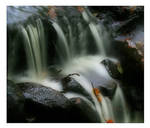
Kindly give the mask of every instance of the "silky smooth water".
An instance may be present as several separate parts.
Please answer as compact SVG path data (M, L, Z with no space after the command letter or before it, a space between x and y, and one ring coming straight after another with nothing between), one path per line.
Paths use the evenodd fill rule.
M107 32L103 25L98 23L95 19L97 19L89 12L88 8L84 8L83 12L78 12L76 8L72 6L73 10L76 10L74 15L77 16L78 21L72 21L68 15L70 12L65 11L65 7L59 11L59 6L57 12L63 14L63 16L56 17L55 21L51 16L48 21L50 22L57 34L57 39L54 45L55 46L55 50L58 55L58 65L62 70L61 74L64 76L74 73L78 73L80 76L75 75L71 76L73 78L83 87L92 98L93 102L86 98L84 95L70 92L65 93L64 95L69 98L79 97L86 101L90 105L92 109L96 110L99 116L99 122L107 122L108 120L112 120L115 122L130 122L130 116L126 104L125 98L119 83L110 76L105 67L101 63L101 61L107 58L115 61L119 61L117 59L107 56L106 45L105 39L107 38L108 43L109 39L106 34ZM22 36L24 40L24 48L26 53L28 65L27 76L20 75L16 76L16 82L23 82L27 81L39 83L52 88L59 91L62 91L62 86L60 81L52 80L51 74L47 70L48 68L47 63L46 56L49 56L46 48L45 33L42 21L39 17L34 25L29 23L25 26L21 25L20 29L22 33ZM96 89L96 87L101 86L107 88L111 88L114 84L118 86L115 93L113 99L110 98L101 94L102 101L99 102L93 91L93 85ZM60 24L60 20L65 20L67 24ZM94 43L94 46L90 45Z
M27 27L26 28L22 26L20 27L24 38L24 43L27 56L28 68L29 66L30 73L32 73L32 77L34 74L34 77L39 77L45 72L46 68L46 54L45 41L43 25L40 19L39 18L36 22L36 26L30 25L32 24L27 25Z

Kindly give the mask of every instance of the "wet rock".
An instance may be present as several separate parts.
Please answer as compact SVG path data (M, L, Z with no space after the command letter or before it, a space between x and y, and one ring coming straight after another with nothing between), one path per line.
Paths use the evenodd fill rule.
M82 120L80 121L85 122L96 123L100 122L100 120L98 114L95 110L93 110L91 106L82 99L78 97L76 98L71 98L70 100L74 105L74 107L76 111L74 114L75 117L76 115L76 118L81 118Z
M98 86L98 88L104 97L105 96L106 96L110 98L111 99L112 99L116 91L117 85L115 83L110 87L108 88L107 86L107 88L102 86Z
M8 107L7 108L7 112L8 122L14 122L18 123L19 122L42 123L46 122L48 123L52 122L65 123L63 122L70 123L74 123L76 122L81 123L98 122L98 116L96 112L84 101L82 99L78 98L75 100L74 98L70 100L65 97L64 95L57 91L39 84L26 82L27 83L21 83L15 84L11 81L8 81L8 94L7 103Z
M88 93L80 84L81 83L79 83L73 78L69 76L64 77L61 81L63 86L64 93L65 92L69 92L67 91L72 92L73 92L83 95L91 101L92 101L92 99L90 95Z
M9 80L7 80L7 122L10 123L17 123L26 122L25 119L24 107L25 99L22 93L22 92L15 83Z
M104 65L110 76L116 79L121 79L122 74L122 70L118 62L118 64L117 64L112 61L108 59L106 59L101 62L103 65Z
M39 84L33 83L20 83L16 85L18 85L22 91L26 101L25 102L25 110L27 114L27 120L34 122L73 122L75 119L70 114L70 113L72 106L71 102L62 94L50 88L43 86ZM72 118L69 117L71 116Z

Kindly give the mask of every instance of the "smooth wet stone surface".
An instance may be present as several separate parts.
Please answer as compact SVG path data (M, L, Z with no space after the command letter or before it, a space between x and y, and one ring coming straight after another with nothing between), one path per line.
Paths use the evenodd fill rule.
M121 77L121 74L118 69L118 65L111 61L112 60L106 59L101 62L105 67L111 77L118 79L122 78Z

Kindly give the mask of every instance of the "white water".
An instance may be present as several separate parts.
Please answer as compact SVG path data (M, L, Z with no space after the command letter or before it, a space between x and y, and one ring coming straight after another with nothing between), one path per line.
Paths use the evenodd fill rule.
M92 82L95 87L100 86L104 86L102 87L110 88L113 84L119 84L114 80L109 76L109 75L107 71L103 65L98 62L101 62L104 58L105 60L105 57L93 56L83 56L85 57L76 58L64 66L63 69L64 69L63 74L67 74L78 73L81 75L79 76L75 76L77 75L72 76L75 80L79 82L82 86L89 94L92 98L94 102L95 108L99 114L100 122L106 122L106 120L112 120L116 122L120 122L119 121L123 122L127 122L129 121L126 113L127 113L127 109L125 107L125 101L121 88L117 85L117 89L113 100L111 101L109 98L102 95L101 94L102 100L102 101L100 104L93 92L93 89L91 83ZM118 114L120 115L121 115L122 120L119 119L121 118L117 118L118 115L117 116L118 110L114 111L115 105L118 105L122 107L123 112ZM113 58L108 58L114 61L118 61ZM72 98L73 96L75 94L72 94Z
M126 123L130 121L130 119L126 103L125 104L125 99L122 91L120 87L120 84L119 86L118 84L117 89L112 102L113 103L113 107L116 112L115 114L117 115L115 116L117 121L120 122L125 122Z
M83 18L89 25L89 27L94 38L96 45L98 49L99 53L101 53L101 55L105 56L106 52L105 54L104 42L102 40L102 35L101 37L99 31L98 33L98 28L95 22L91 21L90 22L90 18L87 12L85 11L83 11L82 14Z
M56 47L58 50L59 55L60 53L59 57L61 57L61 61L63 61L66 57L69 61L70 57L70 53L68 43L63 31L57 22L53 22L52 24L56 31L58 36L59 42L58 40L58 44L56 44Z
M45 39L44 34L43 25L40 19L39 18L36 22L36 24L38 25L34 26L30 24L26 26L28 27L24 28L25 27L21 26L21 30L25 41L24 41L26 53L27 55L28 65L29 69L32 74L32 76L36 77L40 76L44 71L45 73L46 65L46 56Z
M74 76L72 77L81 84L79 85L83 85L82 86L89 94L92 98L94 102L94 105L99 115L100 121L101 122L105 122L105 120L104 120L101 107L96 97L93 92L93 89L90 82L83 76L80 75L80 77L78 76Z

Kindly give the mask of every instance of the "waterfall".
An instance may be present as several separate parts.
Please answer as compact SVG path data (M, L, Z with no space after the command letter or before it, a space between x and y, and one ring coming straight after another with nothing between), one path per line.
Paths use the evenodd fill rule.
M121 89L119 84L109 76L108 72L102 64L99 64L99 61L101 61L106 58L105 57L95 56L83 56L85 57L75 58L70 62L69 62L63 67L64 71L63 74L68 74L75 73L75 72L80 74L80 76L72 76L76 81L80 83L82 86L89 94L92 98L93 99L95 108L99 115L100 121L101 122L105 122L108 120L112 120L115 122L129 122L127 114L128 110L127 112L125 101L122 90ZM114 96L112 100L105 96L101 95L102 101L101 103L98 101L93 92L93 88L92 87L91 82L94 84L95 88L99 85L104 87L107 88L113 84L117 84L117 88ZM117 109L118 108L118 106L121 110L119 114ZM108 58L115 61L118 61L113 58ZM72 98L73 96L77 96L73 94L72 93ZM82 95L81 99L83 97ZM121 117L118 116L122 115L121 116ZM88 100L86 97L85 98Z
M58 36L58 44L56 44L56 48L58 49L58 53L61 58L61 62L62 61L66 59L69 60L70 58L70 52L67 40L65 36L63 31L57 22L53 22L52 24L56 31Z
M36 20L36 26L30 25L32 24L27 25L26 29L25 27L21 26L21 31L23 35L25 48L27 56L29 71L32 73L32 76L37 77L41 76L43 72L44 73L46 69L46 52L45 43L44 30L43 25L40 19Z
M70 76L73 78L81 85L92 98L93 102L88 99L85 95L69 92L65 93L64 95L69 98L80 97L90 105L92 109L96 110L99 116L99 122L106 122L112 120L115 122L130 122L129 117L128 111L126 107L126 102L121 88L118 82L111 77L105 67L101 63L102 60L107 59L115 59L107 56L107 52L105 48L105 43L106 43L104 39L108 37L103 37L103 31L106 30L102 28L102 24L100 25L92 19L94 18L87 8L82 12L76 12L79 16L79 21L74 25L67 14L71 12L66 12L63 17L59 17L55 20L50 19L48 20L57 33L57 39L55 43L55 50L58 55L59 60L60 58L60 63L56 64L60 66L62 70L61 75L66 76L73 73L79 73L81 76ZM47 62L46 58L47 54L45 36L43 24L41 20L37 19L34 25L29 23L26 27L21 24L21 30L24 41L25 50L27 58L29 75L28 78L22 77L18 77L18 81L30 81L40 83L45 86L50 87L61 92L63 88L59 79L59 81L52 80L50 74L49 76L43 75L48 72L47 69ZM99 85L100 86L108 88L114 84L117 84L117 88L115 94L111 100L108 96L104 96L101 92L101 97L102 101L100 102L94 93L92 83L96 89ZM93 51L96 53L91 53L90 48L92 43L95 46ZM58 23L60 19L66 21L67 25ZM95 49L99 50L95 52Z
M89 24L89 27L93 36L97 47L99 52L102 53L100 54L105 56L106 52L105 54L104 43L102 39L102 35L100 35L99 31L98 33L98 28L95 22L91 21L90 22L90 18L87 12L86 11L86 10L82 12L83 19Z
M120 85L118 85L116 91L115 95L114 96L112 104L113 103L114 112L115 111L116 111L115 115L116 113L116 117L118 121L119 122L125 122L125 123L129 122L129 115L126 103L125 104L125 100L121 87L120 89Z

